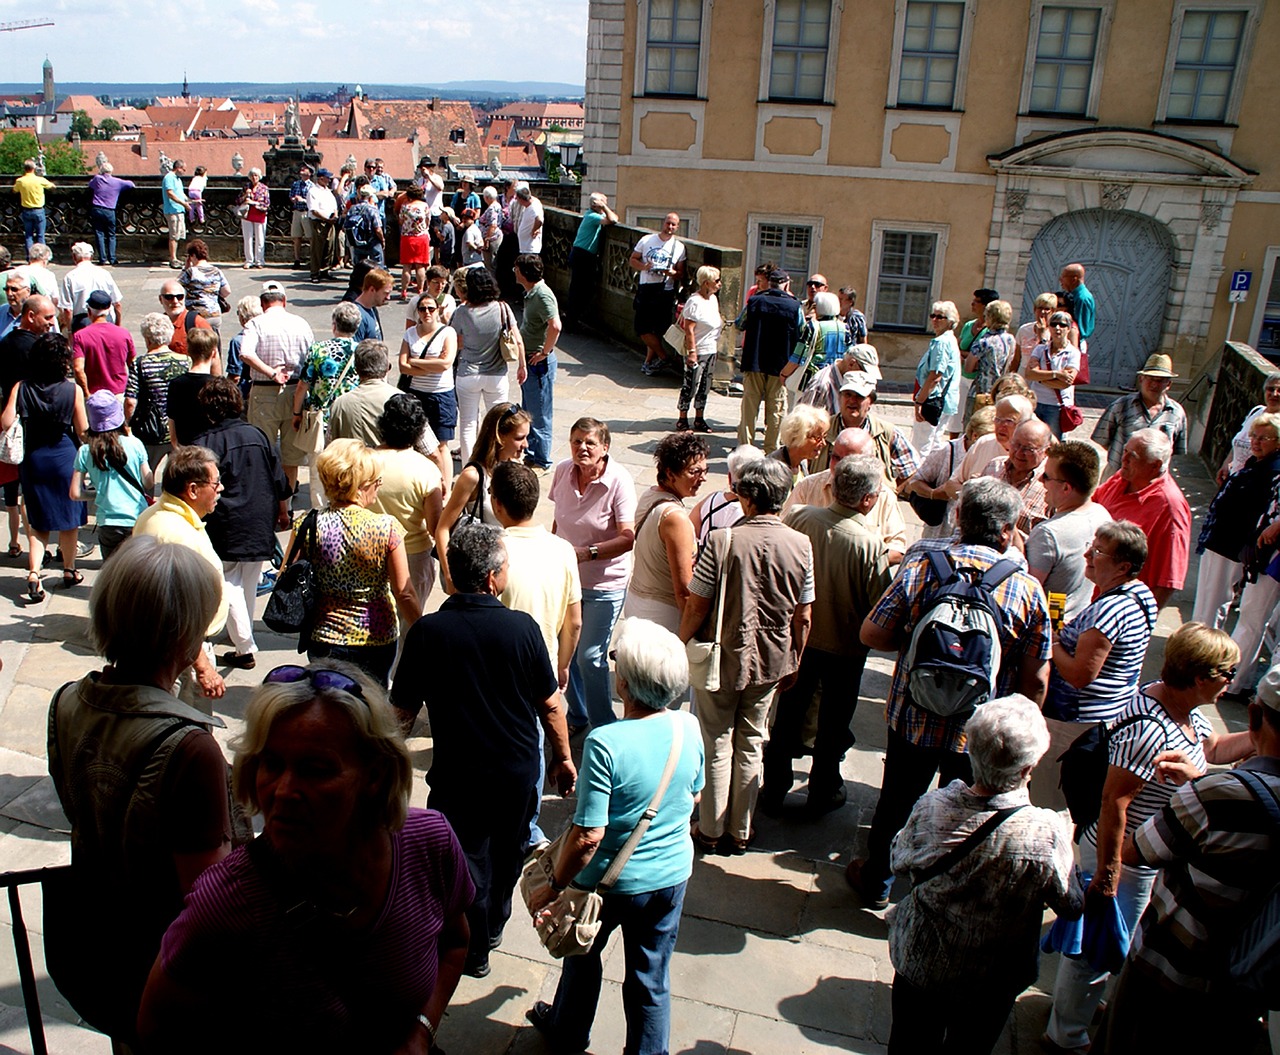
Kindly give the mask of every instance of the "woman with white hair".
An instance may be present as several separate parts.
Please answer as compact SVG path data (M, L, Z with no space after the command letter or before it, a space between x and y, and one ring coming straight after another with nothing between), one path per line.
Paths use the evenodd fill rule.
M808 473L810 465L826 448L831 419L824 409L801 403L783 419L779 431L780 447L769 454L769 458L780 461L791 470L793 485Z
M688 823L704 782L703 749L697 720L686 711L670 709L685 697L688 686L688 664L683 644L674 634L647 620L631 618L622 622L617 638L614 683L624 708L623 720L593 729L584 742L574 824L553 866L552 887L545 901L528 905L535 915L571 883L589 889L597 885L655 796L673 751L676 764L652 821L613 886L604 895L600 931L587 954L566 958L553 1003L538 1001L525 1015L556 1051L582 1051L588 1048L602 981L602 958L613 930L622 927L625 958L622 992L626 1025L625 1052L666 1052L670 1022L669 962L676 943L686 885L694 863Z
M787 384L789 392L802 392L807 389L820 369L840 359L853 345L852 335L840 311L840 300L837 294L827 291L815 293L813 298L814 318L806 322L802 337L780 375L784 381L799 371L802 376Z
M140 331L146 350L129 362L124 399L124 412L132 433L147 445L149 465L154 470L171 446L168 407L169 382L189 372L192 364L191 357L170 350L169 344L174 334L173 323L162 312L150 312L140 322Z
M483 205L478 224L484 244L483 257L485 266L492 270L496 268L496 258L503 241L502 221L503 215L496 188L491 185L484 188L481 194Z
M932 303L929 319L934 335L916 369L916 390L912 399L915 405L912 444L922 457L945 441L945 423L959 410L960 351L954 330L959 324L959 311L951 300Z
M912 877L913 889L888 915L890 956L895 972L892 991L893 1024L888 1047L890 1055L906 1055L939 1050L978 1054L991 1051L1004 1028L1016 997L1037 978L1039 940L1045 905L1066 918L1077 918L1083 909L1083 891L1073 867L1072 835L1060 814L1030 805L1027 787L1031 772L1048 747L1049 734L1038 708L1025 696L1015 695L980 705L964 727L973 782L956 781L921 796L893 844L891 862L895 874Z
M759 447L749 444L740 446L730 453L727 458L728 486L723 490L712 493L698 503L690 513L690 518L699 551L705 544L711 532L717 529L731 526L743 517L738 497L733 490L735 481L748 465L765 457Z
M244 210L241 222L245 262L243 268L264 268L265 234L266 223L270 208L270 190L262 180L262 171L256 167L251 167L248 174L248 185L242 189L236 200L237 210Z
M704 417L714 368L717 344L723 325L717 294L721 285L721 274L718 268L705 265L697 270L698 290L689 297L681 309L679 325L684 334L683 345L684 367L683 378L677 404L679 413L676 430L689 430L688 411L691 405L695 408L694 431L708 433L712 431Z

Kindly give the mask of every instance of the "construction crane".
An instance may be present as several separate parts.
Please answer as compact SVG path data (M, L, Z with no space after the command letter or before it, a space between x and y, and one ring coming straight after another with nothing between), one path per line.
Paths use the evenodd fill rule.
M0 23L0 32L7 32L32 28L53 26L56 24L52 20L44 19L27 19Z

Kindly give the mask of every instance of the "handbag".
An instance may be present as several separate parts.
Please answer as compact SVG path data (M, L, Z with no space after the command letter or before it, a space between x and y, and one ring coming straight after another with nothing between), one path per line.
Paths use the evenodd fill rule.
M921 416L930 426L937 426L943 415L943 409L944 395L935 391L931 393L920 406Z
M687 354L685 346L687 334L683 328L676 323L672 323L667 329L663 336L664 341L672 348L683 356Z
M503 303L501 308L504 325L499 337L499 346L504 360L509 363L519 362L521 347L519 336L516 330L514 316L510 316L508 307Z
M656 815L673 776L683 744L683 720L673 715L671 749L660 781L644 813L594 889L585 889L571 884L534 916L534 924L543 947L556 959L587 953L600 930L603 895L610 891ZM524 865L520 879L520 892L527 908L533 900L541 900L553 886L555 864L572 826L553 842L540 850Z
M727 579L728 548L731 542L732 527L725 527L725 558L722 563L717 593L715 630L713 640L708 643L690 639L686 644L686 652L688 656L690 684L693 688L707 692L717 692L720 686L721 635Z
M10 428L0 431L0 463L15 465L21 464L24 458L25 448L25 437L22 423L20 418L16 417Z
M312 563L303 553L315 554L318 511L312 510L304 519L299 527L285 567L280 571L262 617L265 625L279 633L299 634L298 653L305 652L309 644L309 636L319 596L319 586Z
M155 445L164 445L170 442L167 416L162 412L153 399L150 387L144 382L139 369L139 381L137 403L129 423L131 431L146 444Z
M1060 393L1055 391L1060 406L1059 421L1060 431L1065 434L1079 427L1084 421L1083 413L1076 406L1065 404Z

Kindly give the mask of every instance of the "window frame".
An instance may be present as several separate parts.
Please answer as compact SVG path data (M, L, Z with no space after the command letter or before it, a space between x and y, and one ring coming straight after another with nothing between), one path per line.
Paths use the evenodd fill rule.
M1019 106L1019 115L1045 119L1068 120L1097 120L1103 77L1103 70L1115 8L1115 0L1033 0ZM1045 8L1071 8L1099 11L1099 20L1084 113L1069 113L1058 111L1031 110L1031 103L1042 16Z
M834 105L834 86L838 57L841 19L845 0L829 0L830 10L823 91L820 99L775 98L770 95L774 46L774 31L776 24L776 0L763 0L763 14L760 71L758 90L758 103L800 107L809 106Z
M1174 7L1155 121L1155 126L1164 124L1193 128L1236 127L1243 100L1249 65L1262 13L1263 0L1178 0ZM1191 12L1226 13L1235 11L1242 12L1245 16L1232 82L1223 116L1220 120L1177 117L1170 117L1168 113L1169 98L1177 65L1177 54L1186 15Z
M636 98L686 100L693 99L705 101L707 97L709 50L709 29L713 0L695 0L700 6L700 30L698 48L698 70L695 94L677 93L651 93L647 91L648 52L649 46L648 32L650 9L650 0L637 0L636 49L633 92Z
M767 225L810 229L810 240L807 269L804 275L797 275L794 270L786 268L785 262L779 261L779 266L787 270L792 279L792 293L796 292L797 282L801 287L808 275L819 271L820 253L824 218L820 216L762 213L749 213L747 233L747 263L744 267L744 278L748 265L752 273L763 257L760 247L760 227Z
M675 211L681 218L681 226L684 230L677 230L677 237L686 240L698 241L698 231L700 224L700 210L668 206L639 206L627 206L624 216L626 226L643 230L647 233L655 233L659 231L667 214ZM657 220L652 225L648 222Z
M886 108L933 113L963 112L970 52L976 8L975 0L895 0L895 28ZM911 2L928 3L954 3L963 7L956 75L954 83L952 104L948 107L899 103L899 98L905 36L907 8Z
M932 274L930 279L928 300L930 304L942 299L941 295L950 225L906 220L873 220L865 309L869 328L878 331L919 334L931 333L927 317L921 326L892 322L883 322L879 317L879 286L885 235L892 233L921 234L933 235L936 239Z

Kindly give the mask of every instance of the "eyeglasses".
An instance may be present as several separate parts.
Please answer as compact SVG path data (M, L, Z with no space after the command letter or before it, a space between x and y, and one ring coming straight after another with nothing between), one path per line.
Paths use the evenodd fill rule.
M364 486L377 488L382 486L383 480L381 476L379 476L367 482Z
M1087 555L1092 555L1095 559L1098 557L1104 557L1110 559L1114 558L1114 554L1099 549L1095 544L1089 548L1086 552Z
M1015 444L1010 445L1010 453L1018 452L1032 454L1038 453L1047 450L1047 446L1034 446L1023 444Z
M338 671L325 668L313 669L297 665L282 665L271 670L263 679L263 684L291 684L306 680L318 689L333 689L348 693L363 701L365 697L359 682Z
M160 296L162 300L169 301L179 301L184 299L185 294L181 293L175 294L161 294Z
M211 479L207 479L199 482L197 486L211 486L216 489L221 486L221 480L220 475Z
M1007 425L1015 425L1021 423L1021 419L1017 417L996 417L993 422L998 425L1002 424Z
M940 313L931 313L929 317L932 321L933 320L941 319L950 321L949 320L947 315Z

